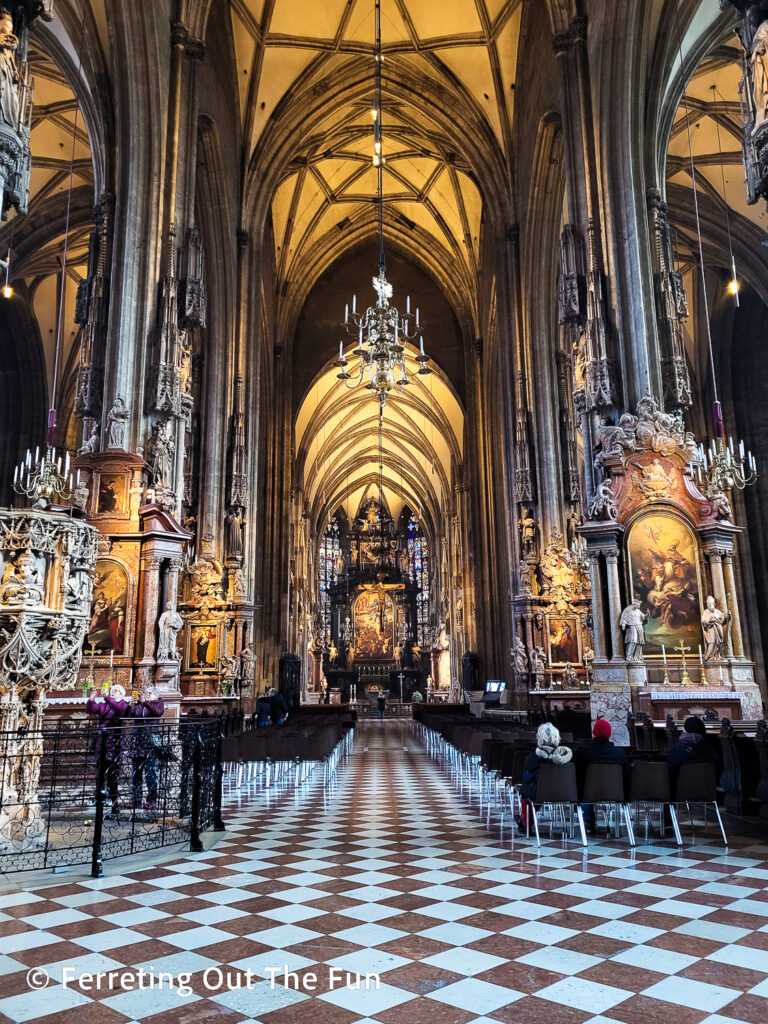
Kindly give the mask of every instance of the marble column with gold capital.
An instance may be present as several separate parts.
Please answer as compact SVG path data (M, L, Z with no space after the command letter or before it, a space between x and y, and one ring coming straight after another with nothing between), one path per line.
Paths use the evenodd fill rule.
M621 601L620 582L618 565L619 553L617 549L613 549L606 552L606 559L608 590L609 618L613 661L620 661L623 657L623 647L620 628L621 608Z
M730 640L734 657L739 658L745 657L740 617L738 594L735 580L733 560L733 554L724 554L723 559L723 573L727 608L730 612L732 617L730 632Z

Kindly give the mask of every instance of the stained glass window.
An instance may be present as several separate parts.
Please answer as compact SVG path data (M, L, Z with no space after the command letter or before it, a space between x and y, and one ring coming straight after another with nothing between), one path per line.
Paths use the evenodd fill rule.
M339 528L338 522L334 516L330 521L321 541L319 552L319 588L321 621L326 645L330 645L331 637L331 589L337 580L336 562L340 553Z
M429 627L429 615L430 585L427 542L417 518L411 514L408 525L407 539L410 575L411 580L416 583L418 589L416 598L417 608L417 639L419 644L423 649L430 644Z

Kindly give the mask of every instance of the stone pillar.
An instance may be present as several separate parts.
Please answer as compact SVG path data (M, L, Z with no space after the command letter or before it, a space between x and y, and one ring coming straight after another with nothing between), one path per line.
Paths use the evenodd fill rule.
M712 588L712 594L718 606L722 608L726 605L726 590L723 569L723 553L719 551L711 551L709 555L710 568Z
M590 575L594 624L595 661L601 661L607 659L605 624L605 615L600 567L600 555L598 551L590 551L589 555L590 563Z
M143 555L141 561L141 597L140 601L141 615L140 623L141 635L140 657L137 667L137 683L140 690L154 682L151 671L155 661L156 638L155 634L159 608L160 589L161 585L160 574L161 559L152 555Z
M741 627L738 594L736 587L732 554L724 554L723 561L724 582L727 607L731 614L732 618L730 633L730 639L734 657L739 658L745 657Z
M606 559L608 590L608 609L612 651L612 661L618 661L623 660L623 648L619 624L621 616L621 601L620 582L618 565L619 553L617 549L606 552Z

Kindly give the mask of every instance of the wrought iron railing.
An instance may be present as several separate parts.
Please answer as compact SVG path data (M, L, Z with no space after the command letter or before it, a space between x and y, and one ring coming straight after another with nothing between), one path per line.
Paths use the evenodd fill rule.
M221 724L216 718L192 722L138 722L100 729L93 723L58 723L36 732L0 732L0 873L32 869L48 869L90 862L93 876L100 877L104 860L188 841L191 850L202 850L201 833L210 828L221 830Z

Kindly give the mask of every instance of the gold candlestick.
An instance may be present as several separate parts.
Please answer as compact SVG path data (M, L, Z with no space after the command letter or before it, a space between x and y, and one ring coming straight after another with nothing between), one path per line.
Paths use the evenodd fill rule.
M692 649L681 640L674 650L680 653L682 660L682 674L680 682L681 686L686 687L692 685L692 681L687 671L686 658L686 654Z
M701 666L700 677L700 685L703 687L708 687L708 678L706 673L706 669L703 662Z

